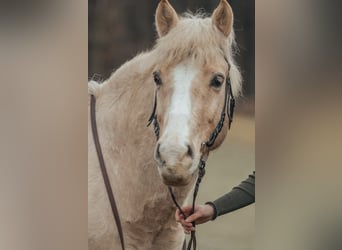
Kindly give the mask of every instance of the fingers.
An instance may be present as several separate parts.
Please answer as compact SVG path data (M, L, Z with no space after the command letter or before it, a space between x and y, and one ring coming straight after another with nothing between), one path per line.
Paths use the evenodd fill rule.
M181 212L177 209L175 215L175 217L176 221L180 223L183 228L184 232L187 234L188 234L192 231L195 231L195 229L192 224L191 222L186 222L184 218L184 217ZM189 206L187 207L183 207L182 209L186 215L189 214L192 208L193 207Z
M178 210L177 210L175 215L176 219L176 221L180 223L183 228L185 233L190 233L191 231L195 231L195 229L193 225L192 226L192 222L196 222L196 224L200 224L204 223L208 221L212 218L214 212L212 206L208 205L199 205L195 207L195 212L191 215L189 217L190 212L191 214L192 206L188 206L182 207L183 213L184 211L185 216L189 216L185 219L183 214Z
M185 233L188 234L192 231L195 231L195 227L193 227L192 223L187 223L183 220L181 223L182 226Z
M202 216L201 215L199 212L195 212L195 213L188 217L185 221L185 223L190 223L191 225L191 222L195 221Z
M177 210L175 215L176 221L180 223L183 227L192 227L192 223L190 222L186 222L183 215L181 214L179 210Z
M192 231L196 231L195 227L191 226L189 227L183 227L184 232L186 233L190 233Z
M190 205L182 207L183 212L187 215L190 214L191 210L192 210L192 206Z
M184 219L184 217L182 213L181 213L179 209L177 209L175 214L175 218L177 222L181 222L182 219ZM187 216L189 215L192 209L192 206L188 205L190 206L186 206L182 207L182 210L185 214Z

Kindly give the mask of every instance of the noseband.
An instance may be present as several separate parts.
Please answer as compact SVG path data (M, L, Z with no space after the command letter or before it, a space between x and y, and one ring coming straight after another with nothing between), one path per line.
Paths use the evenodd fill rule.
M225 90L224 105L222 109L220 119L217 125L208 140L201 143L201 155L200 160L198 166L198 177L196 182L194 191L193 196L192 209L190 215L194 213L196 199L201 181L205 173L205 168L209 153L210 149L214 144L223 127L226 115L228 116L228 128L230 129L233 118L234 111L235 105L235 99L233 95L229 74L226 76ZM156 112L157 104L157 89L155 92L153 110L148 120L148 127L153 121L154 131L157 141L159 138L160 129ZM169 185L168 189L174 204L178 208L185 220L188 217L181 208L176 199L171 187ZM191 231L191 236L187 249L184 243L183 249L190 250L193 243L193 249L196 250L196 238L195 231ZM192 223L195 228L195 222L192 222Z

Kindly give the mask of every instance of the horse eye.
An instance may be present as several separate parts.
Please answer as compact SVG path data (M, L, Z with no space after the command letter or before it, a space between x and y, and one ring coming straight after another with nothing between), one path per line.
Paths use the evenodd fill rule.
M159 86L162 84L162 81L158 72L154 71L156 72L153 72L153 75L154 81L158 87Z
M220 88L222 85L224 81L224 76L219 74L220 75L215 75L215 77L211 80L210 85L212 87L216 88Z

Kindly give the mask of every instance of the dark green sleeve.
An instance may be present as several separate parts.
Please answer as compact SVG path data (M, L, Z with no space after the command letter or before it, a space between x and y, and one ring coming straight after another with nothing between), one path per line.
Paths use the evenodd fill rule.
M233 188L230 192L224 195L216 200L212 202L205 203L213 206L215 212L214 215L213 220L218 216L225 214L246 206L250 204L255 202L255 170L246 180L242 182L237 186Z

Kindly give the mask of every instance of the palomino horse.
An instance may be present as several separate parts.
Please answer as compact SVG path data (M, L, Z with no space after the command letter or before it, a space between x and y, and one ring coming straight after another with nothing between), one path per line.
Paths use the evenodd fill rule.
M126 249L181 249L184 239L184 232L174 219L175 207L170 199L167 186L172 186L178 201L183 204L193 189L197 177L201 143L207 141L219 120L225 97L225 79L230 77L233 94L238 97L241 89L241 77L233 58L234 39L232 10L226 0L221 0L211 17L194 16L187 14L180 18L167 0L161 0L157 8L155 17L156 27L159 37L154 48L150 51L138 55L123 65L108 79L101 84L91 81L88 86L89 94L96 96L96 115L99 136L108 173L117 204L122 224ZM120 249L120 242L102 177L91 133L89 127L88 182L88 211L89 249ZM155 96L158 101L156 109L160 130L159 138L157 142L152 127L146 126L153 107ZM226 118L222 131L210 150L217 148L223 141L226 135L228 124Z

